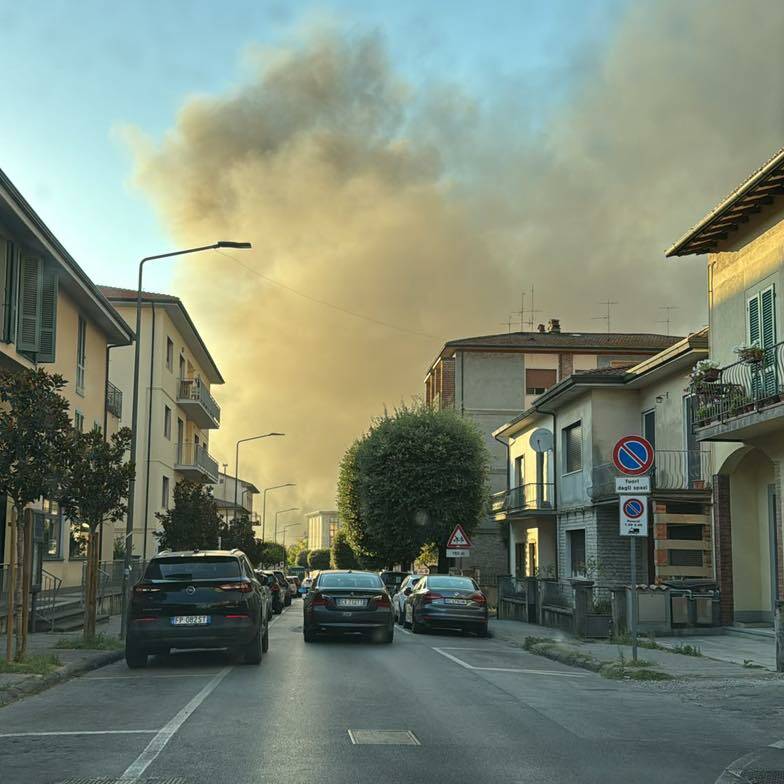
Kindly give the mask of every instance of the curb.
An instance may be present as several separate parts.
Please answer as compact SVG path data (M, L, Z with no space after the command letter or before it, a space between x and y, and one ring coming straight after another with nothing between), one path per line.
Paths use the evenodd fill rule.
M41 692L79 675L121 660L124 656L124 650L103 652L81 660L67 664L60 669L39 678L33 678L11 687L0 692L0 708L27 696Z
M741 784L752 781L744 774L748 769L761 761L769 754L776 753L771 750L784 750L784 740L780 740L742 756L730 763L716 780L714 784ZM755 780L759 780L757 774L761 771L780 772L781 768L777 766L773 769L762 767L754 771Z

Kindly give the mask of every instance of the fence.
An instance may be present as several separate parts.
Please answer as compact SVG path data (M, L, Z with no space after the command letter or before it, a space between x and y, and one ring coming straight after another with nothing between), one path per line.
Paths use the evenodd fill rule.
M548 510L553 509L553 483L530 483L493 494L491 501L491 508L493 512L512 512L530 510Z

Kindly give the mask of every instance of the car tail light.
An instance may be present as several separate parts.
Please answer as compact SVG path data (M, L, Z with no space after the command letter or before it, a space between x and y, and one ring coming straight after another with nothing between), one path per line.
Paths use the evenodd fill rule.
M431 603L434 601L442 599L444 597L440 594L435 592L428 591L423 594L422 599L423 604Z
M329 598L320 593L318 594L314 594L310 602L310 606L327 606L329 603Z
M272 583L270 586L271 591L273 592L277 592L280 590L280 586L276 583Z
M139 623L153 622L157 620L159 620L155 617L144 617L140 618L134 619L134 622Z
M137 584L134 588L134 594L145 594L149 593L160 592L161 588L153 586L146 584Z
M246 614L228 614L224 617L228 620L245 620L250 617Z
M391 607L389 596L385 593L374 597L376 607L387 608Z
M486 598L484 594L480 592L474 592L469 598L477 604L482 605L486 605Z
M238 591L242 593L249 593L253 591L252 583L245 581L240 582L220 584L217 589L224 591Z

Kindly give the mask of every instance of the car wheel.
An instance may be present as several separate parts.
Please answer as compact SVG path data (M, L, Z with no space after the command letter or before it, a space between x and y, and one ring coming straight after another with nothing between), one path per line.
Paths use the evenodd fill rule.
M381 639L381 643L387 644L392 643L394 639L394 626L385 631Z
M419 634L424 633L425 629L423 624L417 622L415 615L412 614L412 618L411 629L414 634Z
M274 608L273 612L275 613L273 614L280 615L282 612L282 607L278 608Z
M315 639L315 634L310 630L304 627L303 632L304 643L312 643Z
M263 634L261 642L261 648L263 653L267 652L269 648L269 629L265 628L264 634Z
M477 633L479 637L485 638L489 637L489 633L488 626L489 625L485 624L479 628L477 632Z
M254 665L261 664L263 647L262 640L261 628L259 627L256 634L253 639L243 650L244 663Z
M146 667L148 655L147 655L146 651L131 645L126 645L125 656L126 664L131 669L137 669Z
M404 611L402 625L403 628L407 629L411 628L411 624L406 620L405 609L404 607Z

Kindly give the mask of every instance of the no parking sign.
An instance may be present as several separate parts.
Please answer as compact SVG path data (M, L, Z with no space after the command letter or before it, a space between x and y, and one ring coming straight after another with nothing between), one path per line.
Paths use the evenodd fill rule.
M631 536L646 537L648 534L648 505L647 496L619 496L620 516L620 536Z

